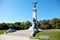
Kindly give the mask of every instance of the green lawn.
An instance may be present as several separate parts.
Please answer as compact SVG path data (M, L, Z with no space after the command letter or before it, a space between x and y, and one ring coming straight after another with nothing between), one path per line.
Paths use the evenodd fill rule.
M0 34L2 34L8 30L0 30Z
M52 29L53 30L43 30L35 35L36 36L32 38L34 39L38 39L40 35L48 35L50 38L50 40L60 40L60 30L56 30Z

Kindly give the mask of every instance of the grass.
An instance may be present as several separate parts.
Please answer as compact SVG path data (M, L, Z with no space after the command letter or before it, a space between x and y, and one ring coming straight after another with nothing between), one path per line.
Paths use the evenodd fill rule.
M42 30L42 31L36 34L34 38L33 36L33 39L39 39L39 36L42 35L48 35L50 38L50 40L60 40L60 30Z
M0 35L7 31L8 30L0 30Z

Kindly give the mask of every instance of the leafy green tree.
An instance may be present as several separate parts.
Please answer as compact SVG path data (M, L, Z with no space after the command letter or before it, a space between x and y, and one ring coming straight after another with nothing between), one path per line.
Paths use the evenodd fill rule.
M9 28L7 24L5 23L3 23L0 25L4 28L2 29L8 29Z
M20 25L22 23L20 22L15 22L16 25Z
M24 23L23 21L20 25L20 27L23 31L24 27Z
M20 24L21 26L21 22L15 22L15 24L14 24L16 29L20 30L21 28Z
M60 29L60 23L57 23L56 25L56 29Z
M45 29L51 29L52 28L50 24L49 25L49 20L42 20L40 21L39 22L40 28Z
M59 28L60 22L60 18L54 18L48 22L52 25L53 29Z
M25 22L24 23L24 29L28 29L31 25L31 22L27 21Z
M3 28L2 24L0 24L0 29L1 31L4 27Z

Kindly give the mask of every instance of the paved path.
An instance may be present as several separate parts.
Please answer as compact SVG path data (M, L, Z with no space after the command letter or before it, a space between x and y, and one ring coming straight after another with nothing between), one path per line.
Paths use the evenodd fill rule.
M5 35L0 35L0 40L30 40L30 38L28 37L23 37L17 36Z
M28 37L23 37L17 36L5 35L0 35L0 40L39 40L37 39L31 39Z
M31 28L27 30L20 30L12 33L8 33L6 34L0 35L0 40L31 40L30 37L32 36L33 32L34 32L32 28Z
M32 40L30 39L32 31L33 30L21 30L11 33L9 33L1 35L0 36L0 40Z
M20 30L15 32L9 33L6 34L9 35L16 36L27 37L31 37L33 33L33 31L31 30Z

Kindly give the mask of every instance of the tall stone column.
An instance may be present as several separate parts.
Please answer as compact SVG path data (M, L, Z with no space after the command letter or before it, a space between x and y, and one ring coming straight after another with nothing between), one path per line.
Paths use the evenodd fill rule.
M36 6L37 2L33 2L32 5L33 3L33 11L32 15L33 13L32 18L33 18L32 27L29 28L29 29L31 32L31 36L36 36L34 35L38 32L42 30L38 27L37 18L37 11Z
M37 11L36 6L37 2L33 2L33 23L32 24L33 30L38 31L39 29L37 21Z

